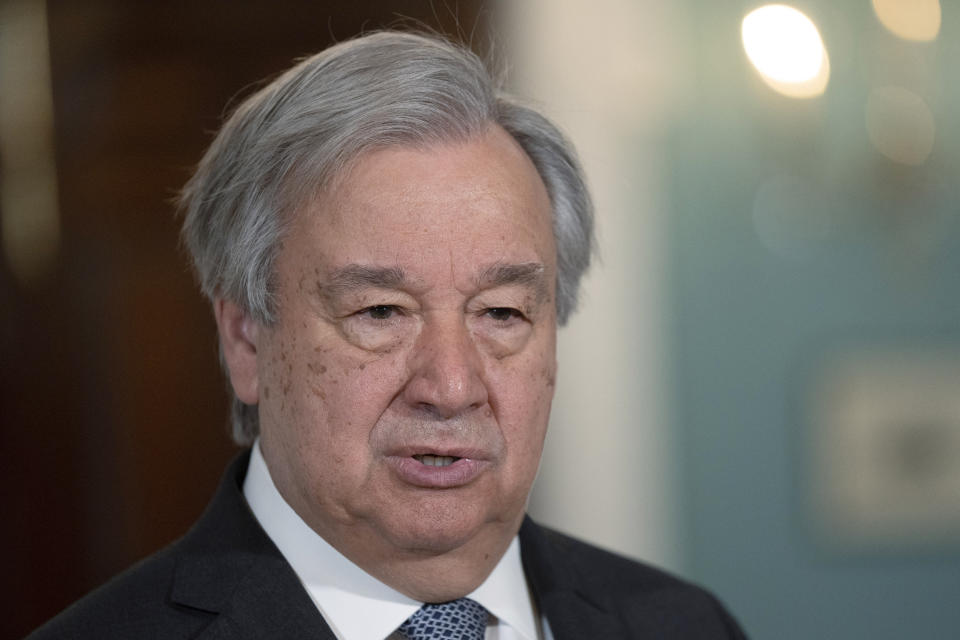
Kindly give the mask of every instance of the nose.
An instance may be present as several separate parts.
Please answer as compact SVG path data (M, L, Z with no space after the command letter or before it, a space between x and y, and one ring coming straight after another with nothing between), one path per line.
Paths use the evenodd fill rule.
M482 358L461 314L454 317L438 317L426 319L410 359L411 373L403 393L409 405L445 420L457 417L487 404L488 396L482 373Z

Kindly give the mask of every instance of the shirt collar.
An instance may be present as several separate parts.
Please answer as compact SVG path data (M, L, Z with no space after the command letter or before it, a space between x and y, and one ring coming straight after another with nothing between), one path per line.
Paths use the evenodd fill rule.
M423 605L381 582L358 567L313 531L285 501L276 489L257 442L253 447L243 490L254 516L294 570L310 596L337 637L361 640L383 640ZM522 568L518 539L514 537L506 552L484 582L468 596L481 604L502 623L509 625L526 640L536 640L538 636L533 606Z
M506 551L485 581L468 596L481 604L502 623L509 624L524 640L537 640L538 636L533 603L526 581L521 561L519 541L515 535Z

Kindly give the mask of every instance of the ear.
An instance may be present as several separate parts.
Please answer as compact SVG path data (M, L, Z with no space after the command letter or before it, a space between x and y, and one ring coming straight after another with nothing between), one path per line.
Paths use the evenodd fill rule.
M218 330L222 353L236 397L242 402L249 405L257 405L259 400L259 391L257 361L257 343L259 324L245 311L233 302L223 299L216 299L213 306Z

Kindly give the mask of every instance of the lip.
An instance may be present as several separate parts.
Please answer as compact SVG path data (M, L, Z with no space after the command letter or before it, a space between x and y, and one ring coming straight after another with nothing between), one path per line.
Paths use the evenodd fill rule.
M436 489L446 489L464 486L472 482L490 466L490 462L482 458L479 452L471 450L425 448L406 448L386 457L386 462L401 481L416 487ZM439 467L424 464L412 456L423 454L442 456L449 456L459 458L450 465Z

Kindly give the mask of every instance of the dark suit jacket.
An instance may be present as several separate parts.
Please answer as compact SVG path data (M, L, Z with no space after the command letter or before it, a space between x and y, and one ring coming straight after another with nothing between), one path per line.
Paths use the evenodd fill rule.
M252 515L241 491L249 457L247 453L233 462L210 505L196 524L182 539L132 568L84 598L29 636L29 640L69 639L258 639L300 638L335 640L333 635L294 572ZM527 518L520 529L521 558L537 604L548 620L556 640L595 640L605 638L645 638L712 639L745 637L717 600L706 592L656 570L608 553L537 525Z

